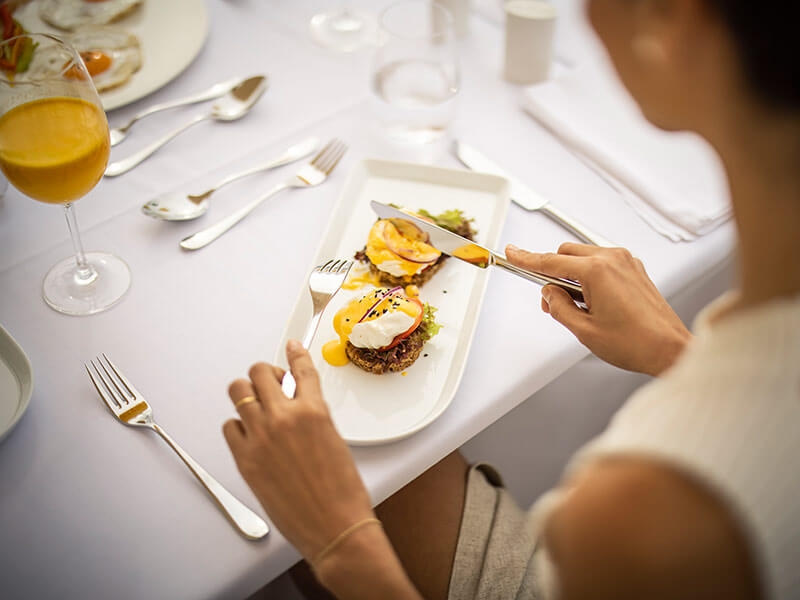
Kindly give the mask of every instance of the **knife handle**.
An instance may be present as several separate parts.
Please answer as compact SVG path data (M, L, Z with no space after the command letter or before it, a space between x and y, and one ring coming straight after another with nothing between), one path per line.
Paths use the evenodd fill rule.
M599 247L605 247L609 248L619 246L600 235L592 231L585 226L574 219L551 204L547 203L540 208L539 210L572 232L582 240Z
M586 307L581 284L570 280L553 277L545 274L520 268L512 264L505 258L498 254L492 253L493 264L505 270L530 281L543 285L553 284L565 290L572 297L574 301Z

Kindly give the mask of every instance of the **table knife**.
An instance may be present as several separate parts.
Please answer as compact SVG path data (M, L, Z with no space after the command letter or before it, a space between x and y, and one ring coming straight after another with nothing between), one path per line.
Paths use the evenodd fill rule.
M616 247L617 245L604 238L551 204L548 200L537 193L489 159L476 149L462 142L456 141L454 145L456 155L462 163L472 170L502 176L510 182L512 200L527 210L532 211L540 211L573 233L581 239L591 244L602 247Z
M379 218L391 220L405 236L418 237L441 252L479 268L486 269L492 266L496 266L528 280L544 285L553 284L566 290L576 302L584 303L582 288L579 283L571 280L554 277L541 273L524 269L511 264L505 257L452 232L413 215L386 204L371 200L371 207Z

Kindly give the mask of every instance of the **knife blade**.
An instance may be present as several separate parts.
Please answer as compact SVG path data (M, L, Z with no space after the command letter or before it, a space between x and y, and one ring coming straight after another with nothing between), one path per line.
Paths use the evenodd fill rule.
M475 148L463 142L455 141L454 146L456 155L463 164L472 170L501 176L507 179L510 184L512 200L527 210L532 211L540 211L584 241L600 247L616 247L617 245L604 238L551 204L548 200L527 186L517 178L492 161Z
M553 284L565 289L576 302L583 303L584 301L581 285L577 282L523 269L512 264L502 255L477 244L470 240L418 217L383 203L371 201L371 207L378 217L398 223L399 227L408 232L408 222L427 237L427 243L443 253L478 268L487 269L491 266L496 266L528 280L544 285Z

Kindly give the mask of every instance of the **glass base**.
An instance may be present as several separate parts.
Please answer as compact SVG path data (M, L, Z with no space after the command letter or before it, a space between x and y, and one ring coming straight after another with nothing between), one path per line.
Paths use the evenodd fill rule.
M344 52L352 52L369 44L375 40L376 24L374 17L362 12L344 8L340 8L312 16L310 23L310 32L314 41L323 47Z
M118 302L130 287L131 279L129 266L123 260L111 254L99 252L90 252L85 254L88 263L94 271L85 280L80 277L74 257L67 258L56 264L46 275L43 284L43 298L50 307L59 312L70 315L90 315L106 310Z

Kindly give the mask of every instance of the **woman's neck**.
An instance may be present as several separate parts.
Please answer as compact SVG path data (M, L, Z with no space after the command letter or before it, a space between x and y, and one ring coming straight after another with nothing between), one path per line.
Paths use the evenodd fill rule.
M728 122L720 124L717 137L709 134L721 156L728 175L739 236L739 273L741 280L741 295L737 308L752 306L778 297L800 294L800 118L783 116L750 106L749 110L729 110L727 115L720 116Z

